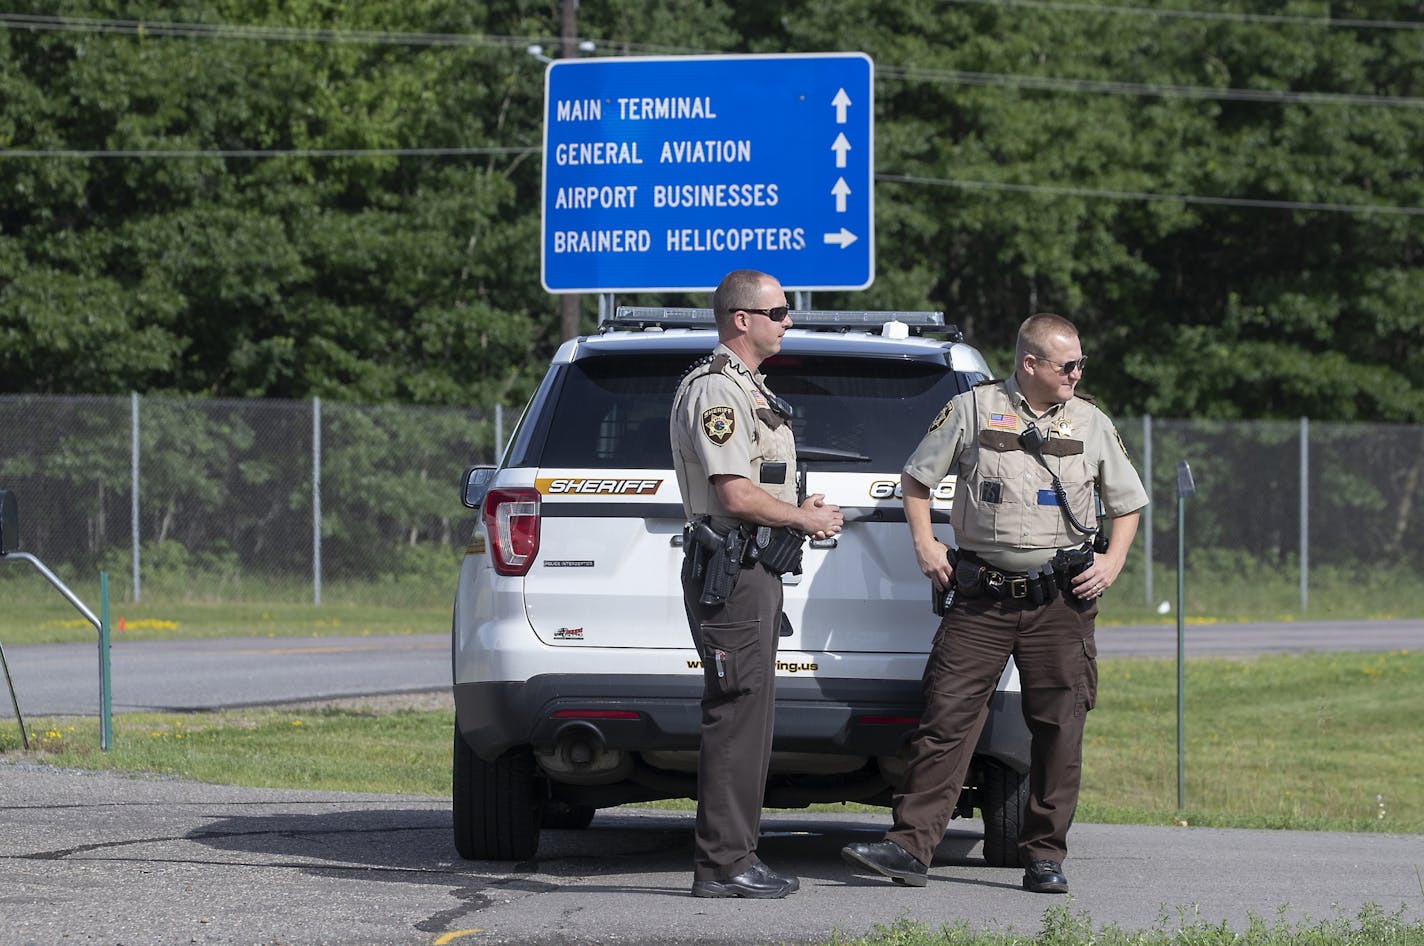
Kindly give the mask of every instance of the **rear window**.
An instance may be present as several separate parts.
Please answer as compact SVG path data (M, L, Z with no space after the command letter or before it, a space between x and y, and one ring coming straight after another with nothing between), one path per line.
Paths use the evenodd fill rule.
M906 360L782 354L763 365L770 387L794 407L793 425L799 451L808 458L810 470L899 471L942 405L981 377L951 372L943 365ZM672 397L682 376L696 359L683 354L661 356L644 354L633 357L614 356L585 359L566 366L537 465L545 467L629 468L672 468L668 423Z

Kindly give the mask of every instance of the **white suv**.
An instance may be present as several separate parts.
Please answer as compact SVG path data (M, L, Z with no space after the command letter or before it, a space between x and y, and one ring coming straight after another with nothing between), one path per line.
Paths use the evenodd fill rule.
M620 309L597 335L564 342L517 426L500 466L467 469L461 499L480 512L461 569L453 616L454 741L453 806L455 845L465 859L521 860L534 856L541 828L585 828L598 807L695 795L703 675L687 626L679 580L684 515L671 460L668 426L671 399L683 373L717 343L710 309ZM846 525L839 537L807 545L801 575L784 576L786 622L779 645L773 756L764 799L770 808L847 801L886 805L905 769L908 741L921 711L920 675L937 626L930 585L917 568L899 493L901 466L943 404L990 374L982 356L936 313L806 312L795 312L778 354L762 364L772 389L793 406L800 488L842 506ZM1029 735L1021 715L1016 669L1010 661L996 691L956 815L984 814L986 861L993 866L1017 866L1016 837L1026 797ZM941 539L953 544L948 515L953 479L937 488L933 508ZM924 330L951 340L918 337Z

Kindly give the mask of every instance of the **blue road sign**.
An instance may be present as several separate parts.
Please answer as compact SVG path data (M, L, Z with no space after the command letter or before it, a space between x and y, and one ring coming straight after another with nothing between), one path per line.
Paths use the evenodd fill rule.
M541 260L543 286L552 293L711 290L730 269L753 268L772 274L788 289L820 290L864 289L874 278L872 61L864 54L793 55L558 60L547 67Z

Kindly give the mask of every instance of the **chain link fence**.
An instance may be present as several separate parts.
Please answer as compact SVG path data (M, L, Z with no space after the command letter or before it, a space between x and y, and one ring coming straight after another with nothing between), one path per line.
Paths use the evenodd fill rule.
M0 396L0 487L17 495L21 514L21 545L69 580L108 571L120 600L179 599L443 606L449 603L472 516L457 500L457 476L467 464L493 462L502 436L502 410L377 406L310 401L30 396ZM1189 462L1198 492L1184 504L1188 566L1197 610L1230 614L1230 603L1269 592L1280 598L1279 610L1325 616L1334 589L1379 590L1382 617L1400 587L1417 587L1424 557L1424 426L1290 422L1221 422L1118 418L1119 430L1154 499L1118 589L1153 610L1174 596L1178 537L1177 463ZM0 601L16 579L21 569L0 569Z
M1120 432L1153 497L1128 568L1142 585L1144 605L1174 597L1172 583L1178 564L1178 518L1184 521L1187 573L1194 577L1184 611L1233 615L1243 600L1274 594L1277 612L1329 617L1333 598L1347 591L1356 601L1374 602L1372 617L1399 617L1399 608L1419 609L1406 599L1424 567L1424 426L1410 425L1268 421L1197 421L1141 419L1118 420ZM1177 464L1188 462L1197 491L1187 500L1177 497ZM1154 568L1141 568L1149 558Z
M14 493L20 505L21 545L67 579L108 570L117 600L257 600L423 606L449 602L472 515L457 500L458 475L465 464L493 462L502 412L468 409L360 405L314 401L30 396L0 396L0 487ZM0 570L0 583L16 577L17 570Z

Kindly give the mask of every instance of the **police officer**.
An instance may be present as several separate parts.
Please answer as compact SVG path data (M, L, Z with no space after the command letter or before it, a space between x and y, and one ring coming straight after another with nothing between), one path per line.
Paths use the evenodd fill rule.
M692 639L701 657L704 677L692 896L705 897L781 898L799 888L797 878L767 868L756 852L772 735L776 652L782 618L782 571L799 570L800 549L806 535L822 539L841 531L841 510L818 493L797 506L796 457L789 407L771 392L758 366L779 350L782 336L791 325L785 295L776 278L752 270L729 272L712 295L719 342L710 357L694 366L677 389L670 419L673 460L687 518L682 588Z
M928 867L954 809L985 719L987 704L1009 656L1014 656L1021 683L1023 712L1032 736L1028 802L1018 841L1025 890L1063 894L1069 887L1062 865L1079 791L1083 724L1096 699L1097 674L1094 623L1100 597L1120 574L1148 497L1113 424L1087 397L1076 392L1085 361L1075 326L1059 316L1047 313L1030 316L1019 329L1012 378L981 384L951 400L936 417L901 475L905 510L920 568L949 599L923 674L924 707L906 778L894 797L894 825L881 842L848 844L841 853L851 866L871 869L903 885L925 886ZM953 554L932 533L929 491L951 473L958 478L950 517L959 549ZM1095 489L1113 523L1110 548L1100 554L1092 549L1098 527Z

